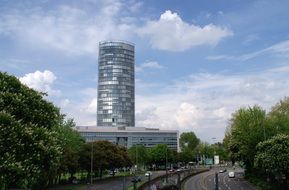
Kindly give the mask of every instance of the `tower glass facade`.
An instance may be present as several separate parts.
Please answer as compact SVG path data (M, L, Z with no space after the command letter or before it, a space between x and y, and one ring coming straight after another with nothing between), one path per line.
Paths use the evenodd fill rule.
M107 41L99 43L98 87L97 116L97 126L135 126L135 115L134 117L135 106L134 67L135 58L134 55L134 45L125 42L117 41Z

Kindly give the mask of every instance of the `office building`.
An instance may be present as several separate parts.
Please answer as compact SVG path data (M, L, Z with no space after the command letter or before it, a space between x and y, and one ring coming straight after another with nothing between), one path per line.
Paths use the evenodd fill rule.
M97 97L98 95L97 108L97 126L113 127L120 126L135 126L135 98L134 75L134 45L126 42L116 41L106 41L99 43L99 62L98 69L99 73L98 78L98 90Z
M147 148L153 147L159 144L165 144L172 150L178 151L178 131L170 130L160 130L156 128L132 127L106 127L84 126L78 126L77 129L80 133L86 140L88 142L103 140L106 140L121 146L128 148L132 147L134 145L142 145Z
M97 126L78 126L77 131L85 138L86 142L105 140L109 141L124 147L129 148L134 145L142 145L149 148L159 144L166 144L171 150L178 150L178 131L168 130L162 130L154 128L135 127L135 80L134 66L135 58L134 45L126 42L118 41L107 41L99 43L98 87L97 98Z

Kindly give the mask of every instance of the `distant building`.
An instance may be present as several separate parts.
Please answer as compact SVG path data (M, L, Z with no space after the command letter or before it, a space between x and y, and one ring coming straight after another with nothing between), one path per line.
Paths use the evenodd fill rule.
M135 62L135 58L134 45L130 43L119 41L107 41L99 43L98 87L97 98L97 126L78 126L77 131L85 138L86 142L106 140L125 147L129 148L134 145L142 145L149 148L159 144L166 144L171 150L178 150L178 131L170 130L162 130L154 128L135 127L135 78L134 74Z
M126 42L116 41L106 41L104 42L100 42L99 45L98 86L97 113L97 126L115 127L116 126L135 126L135 102L134 69L134 45L130 44Z
M125 146L123 147L129 148L135 145L142 145L148 148L154 147L156 145L161 144L165 144L172 150L178 150L178 131L170 130L160 130L156 128L132 127L106 127L84 126L78 126L77 129L87 142L103 140L107 140L118 145Z

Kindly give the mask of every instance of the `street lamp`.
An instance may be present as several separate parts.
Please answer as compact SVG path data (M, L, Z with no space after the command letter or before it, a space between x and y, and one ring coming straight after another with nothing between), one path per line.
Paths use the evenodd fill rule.
M132 181L133 183L133 189L136 190L137 188L137 182L139 182L139 179L138 179L136 174L137 170L137 145L135 145L135 166L134 177Z
M186 142L185 141L184 145L187 149L188 151L188 144L190 143ZM185 167L187 164L185 160L185 162ZM191 160L187 161L190 162L190 161Z
M214 160L214 164L216 164L216 137L214 137L212 138L214 145L213 143L214 147L214 156L213 154ZM218 184L218 173L219 172L215 171L215 190L218 190L219 189Z
M167 162L167 153L168 149L166 145L166 165L165 163L166 171L166 183L168 183L168 175Z
M91 186L93 182L93 175L92 177L93 171L93 142L92 140L91 151L91 169L90 180Z

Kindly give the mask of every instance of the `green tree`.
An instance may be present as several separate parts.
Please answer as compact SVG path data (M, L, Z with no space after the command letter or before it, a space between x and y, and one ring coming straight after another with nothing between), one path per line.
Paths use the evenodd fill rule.
M63 150L61 158L61 164L59 170L59 179L61 174L70 173L71 177L72 178L75 173L80 170L79 165L80 151L85 142L83 138L81 136L75 129L76 125L73 119L68 119L68 120L63 122L63 123L59 129L60 138L62 139L63 149Z
M224 161L222 160L226 161L229 160L228 152L226 150L223 144L224 143L219 143L221 142L213 144L211 146L214 152L214 154L219 156L220 161Z
M289 135L289 97L285 97L285 98L281 100L275 105L271 108L271 110L268 115L268 119L269 125L273 127L273 130L269 132L271 132L271 136L272 136L278 133L284 133Z
M197 154L201 156L205 156L207 158L213 158L214 154L214 151L213 147L209 144L205 142L201 142L196 148L195 150L196 154Z
M279 175L285 174L288 180L289 166L289 136L284 134L278 134L270 139L263 142L260 142L257 146L257 152L255 158L255 166L264 172L268 172L273 173Z
M179 154L179 158L181 162L186 163L190 162L195 160L196 156L196 147L199 145L200 141L196 136L194 132L185 132L180 135L180 137L179 142L181 150L181 151Z
M101 178L103 173L104 169L109 169L113 170L117 168L130 166L131 162L127 152L125 148L120 147L108 141L95 141L97 142L93 142L85 144L82 149L80 153L81 157L79 161L82 169L84 169L89 173L90 173L91 161L91 154L93 151L93 172L94 172L98 173Z
M194 152L188 149L184 149L183 151L179 152L179 161L183 163L187 163L195 160L195 156Z
M155 146L154 147L149 149L150 164L151 163L156 164L158 166L165 165L167 159L167 161L172 160L172 151L166 146L168 145L163 144L159 144Z
M136 145L132 146L132 147L128 149L128 154L130 158L130 159L133 163L135 166L136 164L144 166L148 164L149 162L149 156L147 148L143 147L145 146L137 145Z
M236 160L244 161L246 167L249 171L253 168L254 158L256 151L256 147L259 142L263 141L266 137L264 131L270 126L265 125L266 117L265 111L261 108L257 106L246 108L239 109L233 114L227 133L227 137L229 142L226 142L226 145L231 153L231 157Z
M180 141L180 146L182 151L186 149L188 149L192 151L196 148L200 141L196 136L194 132L185 132L180 135L179 143Z
M60 163L60 159L62 151L62 144L57 131L63 118L58 109L51 103L44 99L44 94L35 91L22 84L16 77L0 72L0 159L0 173L1 183L7 188L29 188L33 187L38 189L42 188L50 182L52 182L57 172Z

